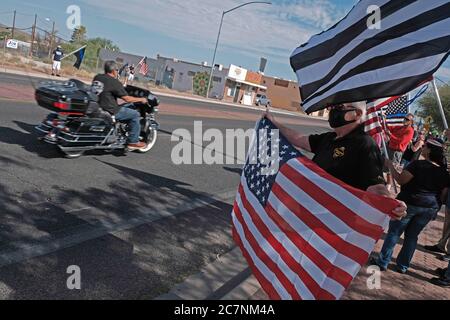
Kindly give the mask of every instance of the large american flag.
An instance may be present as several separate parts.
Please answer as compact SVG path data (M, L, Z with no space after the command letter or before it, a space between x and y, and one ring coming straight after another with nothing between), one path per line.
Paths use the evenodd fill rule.
M266 118L258 123L250 148L248 159L243 171L232 215L233 227L233 236L257 279L270 298L288 300L339 299L366 262L389 221L389 214L397 205L396 201L352 188L328 174L294 148L278 131L276 127Z
M420 83L434 74L450 54L450 0L360 0L348 15L328 30L312 37L309 42L298 47L291 55L291 65L298 78L304 108L307 114L329 106L349 102L401 95L411 91ZM377 15L367 9L379 7L381 20L379 26L371 23Z

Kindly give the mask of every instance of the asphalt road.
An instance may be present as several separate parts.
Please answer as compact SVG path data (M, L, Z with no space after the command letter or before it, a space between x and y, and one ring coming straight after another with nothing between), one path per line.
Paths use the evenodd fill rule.
M31 83L37 84L40 80L0 73L0 299L150 299L168 291L173 286L232 248L233 244L230 234L230 211L239 178L241 164L204 165L175 165L171 159L172 150L179 143L171 141L173 130L186 129L193 134L194 121L202 121L204 130L214 128L225 134L226 129L250 129L260 116L257 111L172 98L161 98L161 113L158 118L162 126L156 146L147 154L130 153L124 156L95 151L75 160L63 159L54 147L37 141L32 128L49 113L30 100L33 91ZM297 117L279 116L286 122L304 133L316 133L328 130L323 121ZM82 290L69 290L66 285L67 268L72 265L80 266L82 274ZM208 151L208 142L195 142L192 137L184 137L195 147Z

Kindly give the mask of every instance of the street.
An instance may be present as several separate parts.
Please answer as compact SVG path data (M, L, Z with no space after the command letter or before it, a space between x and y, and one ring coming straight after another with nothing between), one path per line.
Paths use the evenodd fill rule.
M183 280L235 246L231 238L230 215L240 175L240 165L174 165L170 154L177 142L171 142L172 131L182 128L193 132L194 121L202 121L204 129L215 128L225 134L226 129L250 129L261 115L259 111L165 97L161 97L160 113L158 117L161 127L156 145L148 154L129 153L125 156L102 152L87 153L83 157L71 160L63 158L53 146L37 141L33 128L49 112L33 102L33 87L39 80L21 76L0 73L0 299L151 299L168 292L173 285ZM282 115L278 117L289 125L306 134L328 131L326 122L322 120ZM68 290L66 283L68 277L67 268L73 265L80 267L82 276L82 290Z

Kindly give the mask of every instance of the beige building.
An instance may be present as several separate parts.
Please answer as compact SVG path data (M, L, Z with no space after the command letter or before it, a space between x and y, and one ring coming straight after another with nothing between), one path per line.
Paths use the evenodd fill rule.
M290 111L297 111L304 112L301 106L301 100L300 90L297 82L278 78L277 77L263 76L262 85L268 88L265 90L259 90L259 94L265 94L271 101L273 107ZM321 111L310 114L313 116L328 117L328 110L321 110Z
M251 106L255 104L256 95L259 90L267 91L267 87L261 84L262 80L262 75L234 65L231 65L229 69L228 76L226 79L224 95L223 96L223 100L229 102L235 103L239 103L245 105Z

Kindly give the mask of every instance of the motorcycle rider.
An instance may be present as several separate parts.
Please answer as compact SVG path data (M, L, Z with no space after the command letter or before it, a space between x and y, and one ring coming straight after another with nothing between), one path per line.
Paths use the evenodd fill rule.
M127 92L124 88L121 82L117 79L119 70L115 61L106 61L104 67L105 74L98 74L92 81L103 83L103 90L99 96L99 105L104 110L115 116L116 120L121 121L128 122L130 129L128 140L128 150L137 150L146 148L148 146L143 142L138 141L141 128L140 121L140 113L137 111L124 106L124 107L119 106L117 99L119 98L128 103L147 103L147 98L140 98L129 96Z

